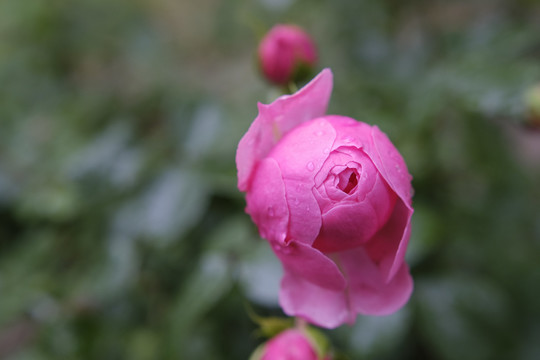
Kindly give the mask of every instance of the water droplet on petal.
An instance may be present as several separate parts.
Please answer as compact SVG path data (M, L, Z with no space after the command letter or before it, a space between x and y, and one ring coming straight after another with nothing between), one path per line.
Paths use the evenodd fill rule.
M330 148L325 148L323 151L324 154L329 154L330 150Z
M315 167L313 162L309 161L311 162L308 162L306 166L309 171L313 171Z
M316 134L314 135L318 136L322 136L324 133L324 132L320 130L314 133Z

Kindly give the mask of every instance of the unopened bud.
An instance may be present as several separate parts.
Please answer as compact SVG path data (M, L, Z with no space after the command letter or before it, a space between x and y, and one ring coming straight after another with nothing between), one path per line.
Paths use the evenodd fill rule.
M295 25L281 25L276 25L265 35L260 44L258 50L258 55L262 72L269 81L279 85L286 85L291 82L300 81L308 77L317 59L317 54L315 45L310 36L299 27Z
M291 360L331 360L330 356L327 352L328 345L325 339L320 337L314 338L310 331L303 331L299 329L291 328L280 333L258 348L249 360L280 360L284 359ZM324 344L319 343L323 340Z

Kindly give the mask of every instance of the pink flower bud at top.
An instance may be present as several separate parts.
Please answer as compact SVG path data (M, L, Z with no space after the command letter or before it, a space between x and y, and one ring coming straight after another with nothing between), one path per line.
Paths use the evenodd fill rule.
M315 45L310 36L299 27L294 25L276 25L265 35L260 44L258 50L258 55L262 71L269 81L279 85L285 85L292 81L302 80L302 77L308 75L315 63L317 58L317 54Z
M525 94L525 104L527 113L526 116L526 125L536 129L540 129L540 84L537 85L527 90Z

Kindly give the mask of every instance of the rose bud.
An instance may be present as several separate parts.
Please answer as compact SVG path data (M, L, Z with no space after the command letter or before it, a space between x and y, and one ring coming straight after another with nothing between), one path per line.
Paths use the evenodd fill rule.
M289 329L280 333L263 345L262 348L258 349L254 355L250 360L323 360L331 360L330 356L318 355L323 352L318 347L314 340L300 330L296 329Z
M261 236L269 241L274 252L282 263L284 270L279 296L280 305L286 314L300 317L322 327L333 328L345 323L353 323L357 314L376 315L390 314L401 308L408 300L412 291L413 283L404 257L410 235L410 221L413 212L411 178L402 157L387 137L380 129L344 116L325 115L332 88L332 72L326 68L314 79L295 94L282 96L269 105L259 104L259 114L239 143L236 156L239 189L246 192L247 212L258 227Z
M315 45L309 35L304 32L300 27L293 25L276 25L265 35L260 44L258 50L258 55L262 72L269 81L279 85L286 85L292 81L301 81L304 76L309 75L317 57Z

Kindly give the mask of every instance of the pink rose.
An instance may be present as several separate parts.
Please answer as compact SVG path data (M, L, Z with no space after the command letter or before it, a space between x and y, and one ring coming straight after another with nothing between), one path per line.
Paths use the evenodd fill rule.
M353 323L357 314L384 315L395 312L407 302L412 291L413 283L404 257L410 234L410 221L413 211L411 204L411 178L402 157L386 136L376 127L343 116L325 115L332 88L332 72L326 69L296 94L281 97L269 105L259 104L259 114L239 143L236 156L239 189L247 193L247 210L258 227L261 236L269 241L275 253L283 264L284 272L279 296L280 304L286 314L301 317L319 326L333 328L345 323Z
M260 44L258 50L258 54L262 71L268 80L279 85L284 85L294 80L295 74L304 68L311 69L316 61L317 56L315 46L309 35L304 32L300 27L293 25L276 25L265 35Z
M320 359L313 344L310 341L300 330L294 329L290 329L282 332L267 342L264 346L260 360L318 360ZM325 360L331 360L328 356Z

